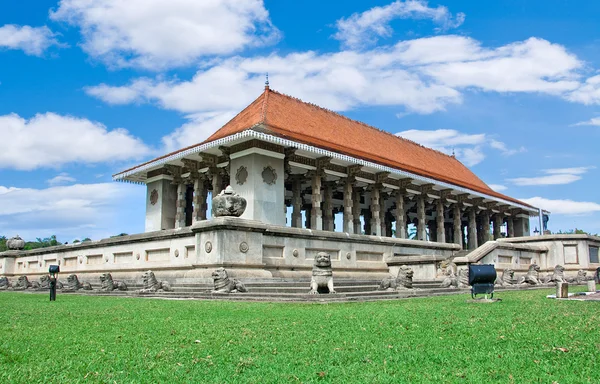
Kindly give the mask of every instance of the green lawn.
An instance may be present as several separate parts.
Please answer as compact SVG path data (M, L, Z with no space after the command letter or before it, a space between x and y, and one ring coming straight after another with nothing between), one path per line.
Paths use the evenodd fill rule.
M292 304L203 301L173 301L153 299L80 296L59 293L58 301L50 303L46 295L0 292L0 382L49 383L104 382L108 383L243 382L267 383L288 382L477 383L600 383L600 302L558 301L544 298L551 290L497 293L504 301L492 304L471 304L467 294L441 297L379 302L335 304Z

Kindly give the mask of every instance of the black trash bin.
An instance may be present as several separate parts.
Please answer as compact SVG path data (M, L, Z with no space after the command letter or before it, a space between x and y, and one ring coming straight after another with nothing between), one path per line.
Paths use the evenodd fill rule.
M493 264L469 264L469 285L471 285L471 292L473 299L478 294L483 294L490 295L490 298L493 298L494 286L497 276L496 271Z

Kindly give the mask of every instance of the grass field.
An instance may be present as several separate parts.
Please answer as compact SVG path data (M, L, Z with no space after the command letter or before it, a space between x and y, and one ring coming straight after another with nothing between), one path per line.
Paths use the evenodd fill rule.
M0 383L75 383L80 382L131 383L226 382L273 383L277 382L458 383L600 383L600 303L544 299L549 290L498 293L503 302L490 304L467 304L468 295L462 295L379 302L335 304L292 304L201 301L173 301L152 299L59 295L56 302L50 303L46 295L3 292L0 296Z

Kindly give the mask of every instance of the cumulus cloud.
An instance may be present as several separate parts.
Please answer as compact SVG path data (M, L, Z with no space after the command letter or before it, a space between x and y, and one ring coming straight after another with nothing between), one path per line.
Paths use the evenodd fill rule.
M490 147L500 151L503 155L512 155L521 151L508 149L505 143L490 138L485 134L465 134L455 130L449 129L427 130L413 130L400 131L397 135L416 142L427 147L435 149L448 154L455 154L457 158L467 166L472 166L481 162L485 159L485 155L484 151L486 147Z
M596 118L592 118L589 120L583 121L576 123L575 123L570 126L600 126L600 117L594 117Z
M86 119L49 113L39 114L30 119L26 119L16 114L12 114L0 116L0 125L3 135L11 138L10 145L6 145L0 153L0 168L10 168L20 170L30 170L42 167L57 167L71 162L90 163L98 163L139 159L151 153L150 149L139 139L132 136L124 129L108 130L104 125Z
M162 141L166 152L171 152L191 144L199 143L205 140L213 133L224 125L235 116L236 111L221 111L223 112L204 113L200 113L188 116L189 122L176 129L173 133L163 137Z
M57 9L50 12L50 18L56 21L63 21L80 29L83 39L82 47L90 55L103 61L111 66L124 67L131 66L149 69L162 69L190 64L202 57L228 55L246 48L273 43L279 39L280 33L272 24L262 0L219 0L209 1L187 0L93 0L61 0Z
M582 179L582 175L596 167L574 167L570 168L565 168L547 169L543 170L544 176L528 177L524 177L509 179L507 180L515 185L522 186L545 185L556 185L569 184Z
M349 17L340 19L336 21L336 28L339 30L332 36L336 39L341 41L343 46L353 48L359 48L371 44L376 43L379 38L392 36L393 32L389 22L395 19L430 19L438 26L437 30L441 31L460 26L464 21L465 17L465 13L459 13L454 17L446 6L439 6L435 8L429 7L427 1L419 0L399 0L385 6L377 6L361 13L355 13Z
M5 187L0 185L0 233L11 236L17 233L27 239L49 236L55 234L61 239L80 238L86 236L97 239L123 232L140 232L144 228L124 228L122 222L118 218L132 210L140 210L136 213L143 219L143 206L145 189L126 184L112 183L101 183L99 184L79 184L68 186L60 186L43 189Z
M210 112L243 108L256 97L263 84L265 71L269 73L274 88L303 99L334 110L343 111L362 106L384 105L401 107L409 112L428 113L444 110L447 105L462 102L462 92L471 89L499 92L537 92L555 94L561 90L569 90L577 87L577 70L582 64L563 47L540 39L531 39L495 48L485 48L477 41L467 37L450 35L403 41L395 45L362 52L344 51L333 53L301 52L284 55L275 54L250 58L234 57L212 63L201 69L189 80L157 78L138 78L125 85L118 86L103 84L86 88L86 93L112 104L119 104L152 102L162 107L186 113Z
M60 173L60 174L52 178L47 180L47 183L51 186L55 186L73 183L77 180L73 177L69 176L69 174L67 173Z
M554 200L541 197L534 197L530 198L521 198L519 200L536 207L549 211L553 214L576 215L587 214L600 211L600 204L593 202L581 202L564 199L565 200L559 199Z
M9 24L0 27L0 49L22 50L29 55L40 56L44 53L46 49L53 45L61 45L56 38L56 34L52 32L47 26L38 27L24 26Z
M497 184L489 184L488 186L493 190L499 192L505 191L509 188L503 185Z
M582 85L566 96L567 100L574 102L581 103L587 105L600 104L600 75L589 77Z

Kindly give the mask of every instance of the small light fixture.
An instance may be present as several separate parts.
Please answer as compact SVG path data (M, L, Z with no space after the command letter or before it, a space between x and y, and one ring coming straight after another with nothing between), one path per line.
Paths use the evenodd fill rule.
M57 265L51 265L49 266L50 290L50 301L56 301L56 296L57 278L58 274L60 271L60 267Z
M536 226L533 232L536 236L540 233L540 232Z

